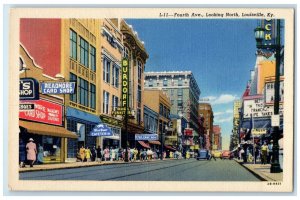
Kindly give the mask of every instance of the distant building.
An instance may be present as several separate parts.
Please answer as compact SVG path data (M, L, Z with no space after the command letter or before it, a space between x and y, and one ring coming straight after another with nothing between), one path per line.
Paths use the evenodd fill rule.
M221 132L221 127L218 125L214 125L213 128L213 133L214 131L213 136L214 139L213 144L213 148L211 149L216 150L220 150L222 149Z
M205 134L204 132L205 140L205 147L206 149L210 149L212 148L212 144L213 128L213 121L214 117L212 108L210 104L208 103L199 103L198 110L199 114L199 118L202 115L204 119L204 123L203 123Z
M198 103L200 94L200 90L198 85L191 71L166 71L164 72L145 72L145 78L144 87L151 90L158 90L156 89L166 91L171 100L171 105L172 105L170 113L174 115L184 116L188 122L188 126L185 131L185 132L188 137L183 141L183 145L188 149L198 143L199 143L199 133L198 110Z

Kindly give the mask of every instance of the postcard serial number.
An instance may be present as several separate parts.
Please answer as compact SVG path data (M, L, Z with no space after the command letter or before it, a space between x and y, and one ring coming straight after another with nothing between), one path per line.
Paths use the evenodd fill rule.
M272 185L281 185L281 182L268 182L267 185L271 186Z

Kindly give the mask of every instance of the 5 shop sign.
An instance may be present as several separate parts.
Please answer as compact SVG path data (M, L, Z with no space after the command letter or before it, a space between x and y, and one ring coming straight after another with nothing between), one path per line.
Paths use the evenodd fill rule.
M19 94L20 100L38 100L39 98L39 84L37 80L33 78L20 78L19 85Z

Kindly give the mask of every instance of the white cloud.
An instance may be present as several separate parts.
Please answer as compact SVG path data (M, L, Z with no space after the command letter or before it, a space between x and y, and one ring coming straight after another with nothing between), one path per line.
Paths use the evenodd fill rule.
M222 104L227 104L232 102L237 99L238 99L238 96L236 95L226 94L222 94L219 96L208 96L201 98L200 97L200 102L207 102L213 105Z
M229 109L225 111L225 113L232 114L233 112L233 110L231 109Z
M223 117L216 118L214 119L214 123L221 123L228 122L232 122L233 119L232 116L228 116L230 117L221 118Z

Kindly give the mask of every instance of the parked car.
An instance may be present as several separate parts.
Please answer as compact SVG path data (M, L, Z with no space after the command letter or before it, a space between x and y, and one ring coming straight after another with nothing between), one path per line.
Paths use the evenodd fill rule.
M224 150L222 153L222 159L231 159L232 157L232 153L228 150Z
M216 151L212 151L212 155L216 158L222 158L222 152L218 150L214 150Z
M209 160L210 157L209 152L208 150L202 149L203 150L198 150L198 153L196 159L199 160Z

